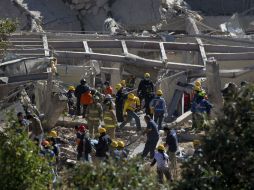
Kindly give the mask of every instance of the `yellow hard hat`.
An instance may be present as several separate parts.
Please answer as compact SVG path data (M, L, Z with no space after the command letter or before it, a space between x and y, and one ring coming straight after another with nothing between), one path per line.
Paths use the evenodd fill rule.
M194 140L193 143L194 148L195 146L199 146L201 144L200 140Z
M201 88L201 82L202 81L198 80L196 81L195 82L195 86L200 86Z
M114 140L113 140L111 144L112 147L117 148L118 146L118 142Z
M165 148L163 144L160 144L157 148L158 150L165 151Z
M106 133L106 129L102 127L101 126L98 130L99 133Z
M115 88L117 89L115 90L120 90L122 87L123 86L119 83L120 84L116 84Z
M135 97L136 96L132 93L129 93L128 95L128 99L134 99Z
M198 91L199 92L203 89L199 86L194 86L193 90L194 88L194 91Z
M125 80L121 80L120 84L123 86L127 85L126 84L126 81Z
M75 91L75 87L73 86L69 86L68 89L70 91Z
M157 95L159 96L163 95L163 94L162 90L157 90Z
M51 132L50 130L49 136L52 137L56 138L57 136L57 132L53 130Z
M144 78L150 78L150 74L149 73L145 73L144 76Z
M123 148L125 147L125 143L122 141L118 141L118 147Z

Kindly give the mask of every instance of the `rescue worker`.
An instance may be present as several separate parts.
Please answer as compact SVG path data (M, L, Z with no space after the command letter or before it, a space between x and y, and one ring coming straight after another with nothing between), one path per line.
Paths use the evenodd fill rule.
M199 156L199 157L203 156L203 151L201 147L201 143L200 140L194 140L193 143L194 152L193 156Z
M154 158L151 164L150 165L151 167L155 165L156 162L157 164L157 169L158 179L159 183L163 183L163 180L164 174L168 182L169 181L173 181L169 169L169 158L167 154L165 153L165 149L164 145L160 144L157 148L157 150L154 156Z
M128 94L128 98L125 102L123 111L124 119L124 123L123 121L119 127L119 128L123 128L126 124L132 120L132 118L134 118L136 123L137 129L137 131L140 131L141 129L140 119L135 111L137 111L138 110L140 106L140 102L138 97L136 97L133 93L129 93L131 94Z
M117 125L117 121L115 111L114 102L113 104L111 95L107 94L103 103L103 114L104 126L107 131L107 133L110 137L111 139L115 139L115 130Z
M74 95L75 91L75 87L73 86L69 86L68 88L68 92L66 94L68 100L67 105L68 103L68 114L73 115L75 114L75 106L74 102L75 94Z
M163 93L162 90L157 90L157 97L154 98L150 103L150 105L151 113L154 114L154 118L155 124L156 122L158 126L158 130L161 130L162 128L162 124L164 117L167 117L167 111L165 99L162 97Z
M166 136L165 148L166 147L168 147L167 154L169 155L169 159L171 164L170 170L171 168L171 173L174 179L178 178L177 177L177 162L176 153L178 149L178 140L176 132L174 129L171 129L167 126L163 128L165 132Z
M109 147L112 142L112 141L108 135L106 133L106 129L101 127L98 130L100 134L98 142L99 143L95 145L96 153L95 157L96 155L97 160L102 161L106 160L108 157Z
M20 112L17 114L18 122L18 128L15 130L19 133L23 132L21 131L26 131L28 135L29 126L28 128L29 124L28 120L25 119L23 114L24 113Z
M48 141L49 142L51 147L52 147L52 151L53 151L56 157L56 161L58 164L59 159L60 149L59 145L57 143L57 138L58 136L56 131L52 130L51 132L50 130Z
M99 100L100 100L98 96L94 96L93 99L93 103L89 105L88 106L86 112L87 118L87 122L89 129L89 133L91 138L94 137L94 131L97 131L99 126L100 126L103 119L103 111L102 106L99 102Z
M149 73L145 73L144 75L144 79L142 80L141 81L138 87L138 96L142 105L142 103L143 98L145 101L145 113L150 115L152 118L152 115L150 111L150 107L149 106L151 101L154 97L154 93L155 89L153 82L150 79L150 75Z
M209 101L205 99L206 92L203 89L202 91L198 93L195 103L194 101L192 104L191 110L193 115L193 119L192 128L195 129L199 129L204 127L204 119L208 117L209 117L212 106Z
M129 90L126 85L126 80L121 80L120 85L121 83L123 93L125 94L128 93Z
M93 90L92 88L90 92L92 96L92 97L97 96L100 98L100 102L101 101L103 96L102 95L97 89L93 88Z
M76 114L79 115L81 114L80 110L81 111L80 105L81 105L80 103L81 95L84 93L88 92L90 89L85 79L81 79L80 84L81 85L78 85L75 89L75 93L74 93L77 98L76 106L77 112ZM83 112L84 114L84 109Z
M116 158L118 160L127 160L128 154L126 150L125 149L125 143L122 141L118 141L118 145L117 147L118 153L117 151L118 155L117 153Z
M105 81L107 82L104 82L104 94L107 95L108 94L112 95L113 93L113 89L110 85L109 81Z
M87 129L85 125L80 125L79 130L79 134L76 140L77 148L77 152L78 152L77 156L77 160L80 160L89 162L90 153L92 152L92 147L90 139L87 133Z
M35 138L39 139L39 141L40 145L43 139L43 130L42 125L40 119L36 117L31 114L30 113L27 117L27 118L30 122L29 127L29 131L31 132L30 137L33 141Z
M82 115L84 119L86 116L86 112L87 106L93 103L93 97L90 90L82 94L80 100L80 104L82 105L83 109L83 113Z
M116 94L115 102L116 112L117 121L119 122L123 122L124 120L123 116L124 100L126 99L126 95L123 92L123 88L121 84L119 84L121 83L117 84L115 88L116 88L117 93Z
M130 90L133 90L135 86L135 76L134 75L130 75L127 79L126 83L126 87Z
M113 158L117 158L116 157L118 154L118 149L117 151L118 143L116 140L112 140L112 141L109 152L110 152L110 156Z
M147 138L144 149L142 155L143 159L144 158L150 153L150 158L152 159L154 156L154 152L156 148L157 143L159 139L159 133L157 124L153 121L149 115L146 115L144 118L145 121L147 125L146 131L145 129L144 134L147 134Z

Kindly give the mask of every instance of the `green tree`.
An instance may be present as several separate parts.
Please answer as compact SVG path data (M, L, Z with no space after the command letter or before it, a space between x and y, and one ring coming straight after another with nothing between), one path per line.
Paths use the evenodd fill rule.
M225 102L223 110L224 114L209 126L209 131L206 136L202 141L201 147L203 150L203 154L195 156L183 165L182 180L177 183L174 188L178 190L184 189L201 189L199 190L214 189L218 190L222 189L239 190L244 189L242 190L254 189L254 148L253 144L254 134L254 85L249 85L248 87L244 87L235 94L229 102Z
M0 19L0 58L2 58L3 54L7 48L9 44L8 42L8 38L10 34L16 31L17 22L13 21L9 19Z
M49 166L48 161L39 155L39 148L30 140L25 132L16 132L19 127L13 116L9 115L8 117L9 119L8 123L5 128L0 134L0 171L0 189L9 189L13 190L17 189L40 189L44 190L47 189L52 181L52 171Z
M80 164L71 170L67 170L64 179L64 183L69 185L65 189L71 189L94 190L100 190L104 189L111 190L109 189L120 190L152 190L165 189L166 187L158 183L155 173L148 170L139 159L135 158L125 162L121 162L112 160L106 163L102 163L97 165L85 164Z

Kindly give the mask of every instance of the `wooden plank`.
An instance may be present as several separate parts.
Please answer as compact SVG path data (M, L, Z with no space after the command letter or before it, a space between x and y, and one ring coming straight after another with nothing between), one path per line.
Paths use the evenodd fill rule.
M180 63L170 62L165 63L161 61L157 60L146 59L136 56L132 57L130 56L114 55L110 54L92 53L67 51L54 51L57 57L60 56L66 58L78 58L94 60L100 60L105 61L118 62L119 64L128 63L138 64L140 65L154 67L165 67L169 69L182 70L189 70L193 69L196 70L203 69L203 66L184 63Z
M48 35L44 34L42 36L43 45L46 58L47 57L51 56L50 55L49 52L49 48L48 43L47 36Z
M254 52L245 52L243 53L208 53L207 56L209 57L213 57L217 60L222 61L231 61L248 60L254 60Z
M127 46L124 40L121 40L121 43L123 51L124 54L128 54L128 51Z
M163 61L167 61L168 60L167 57L164 47L163 43L161 42L159 43L161 54L161 56Z
M89 53L90 51L87 41L83 41L84 48L86 53Z

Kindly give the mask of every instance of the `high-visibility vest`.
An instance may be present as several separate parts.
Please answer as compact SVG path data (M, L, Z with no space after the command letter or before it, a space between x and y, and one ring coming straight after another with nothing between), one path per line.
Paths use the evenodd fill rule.
M112 116L112 112L111 114L110 110L104 112L104 118L103 116L105 127L117 127L115 126L116 120L115 122L113 117Z
M90 92L86 92L82 94L80 98L80 104L83 105L88 105L93 103L93 101L92 94Z

